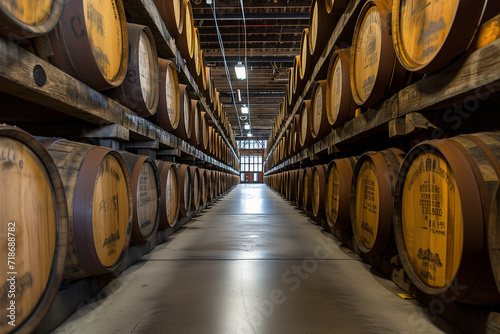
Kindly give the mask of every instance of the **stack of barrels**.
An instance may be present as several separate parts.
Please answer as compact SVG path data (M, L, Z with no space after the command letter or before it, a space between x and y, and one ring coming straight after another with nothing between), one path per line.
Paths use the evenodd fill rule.
M473 41L481 40L491 41L490 35L499 35L486 29L478 37L478 26L485 23L500 12L500 3L484 0L477 2L459 1L452 3L445 1L429 5L397 0L368 0L362 7L352 34L351 47L327 46L329 38L348 1L313 1L309 27L302 33L301 52L295 59L294 66L290 71L287 89L268 143L269 148L276 144L275 152L271 152L267 165L267 169L284 161L325 136L355 117L356 110L362 111L369 108L379 109L386 99L394 95L408 84L421 78L423 74L429 74L440 70L466 51L470 52L485 44ZM312 77L312 70L322 52L332 52L326 77ZM297 127L293 117L283 132L288 116L294 108L298 110L297 114L303 119L301 127ZM296 101L301 94L305 99L300 106L296 106ZM294 140L297 135L307 140L303 142ZM296 146L296 150L291 149L284 152L282 148Z
M425 294L471 304L492 305L500 302L500 228L500 213L498 209L500 189L500 132L481 132L444 139L418 142L413 147L388 140L383 150L350 156L348 151L341 151L336 159L315 156L310 167L294 169L293 164L287 164L287 170L264 176L264 182L335 235L352 238L355 250L368 258L392 258L398 254L405 272L419 291ZM268 144L270 151L264 169L269 170L327 136L366 109L381 109L385 101L407 85L444 68L464 55L469 54L492 39L488 34L499 36L488 29L489 20L500 13L500 3L493 1L445 1L420 3L398 0L370 0L362 2L349 47L327 46L333 28L348 2L327 0L312 2L310 25L302 34L301 49L289 74L289 81ZM315 77L313 66L319 58L330 60L326 77ZM322 39L314 22L318 22L329 35ZM305 99L296 106L299 95ZM319 51L315 50L312 41L316 41ZM293 109L299 110L289 117Z
M1 252L6 261L1 274L2 286L0 332L32 332L50 308L62 282L116 272L124 263L130 247L147 243L156 244L160 238L158 232L164 229L174 229L204 207L229 191L239 182L239 176L230 173L163 161L155 161L149 157L57 138L36 138L16 127L0 124L1 178L4 188L0 213L2 217ZM22 45L31 52L93 89L123 105L125 113L136 114L156 124L164 130L174 134L192 146L233 168L240 168L230 146L237 147L231 125L221 103L213 105L213 81L203 58L198 32L194 29L190 1L155 1L169 31L175 38L177 47L198 87L190 87L180 84L175 63L158 57L155 38L147 26L128 23L122 0L67 0L63 1L4 1L0 6L0 36L12 40L23 40ZM214 126L210 114L193 95L206 96L220 126ZM16 285L15 312L11 308L13 300L7 291ZM10 318L15 319L15 327L9 324ZM9 280L13 274L16 282ZM223 140L223 133L230 142Z
M332 160L329 164L282 172L264 177L264 182L318 222L329 232L352 236L356 249L367 256L389 258L398 255L409 278L420 291L430 295L451 298L466 303L482 305L497 304L500 300L500 285L498 245L500 244L498 198L500 186L500 132L483 132L446 139L422 142L406 154L398 147L376 152L367 152L362 155ZM462 287L460 291L455 290L459 283Z
M228 192L239 182L239 177L229 173L162 161L155 161L148 157L58 138L34 137L16 127L1 125L0 130L2 179L5 190L0 211L3 217L1 225L6 232L2 242L7 246L1 252L6 257L15 257L11 270L2 271L2 279L7 282L7 272L16 272L16 280L27 289L16 297L16 307L24 311L16 319L16 328L33 329L45 315L63 280L74 280L114 272L124 262L129 246L153 242L159 230L176 227L181 217L188 219L202 207ZM2 316L7 320L9 300L5 289ZM0 327L6 333L10 328L6 321L1 320Z
M68 0L65 5L60 0L44 10L37 5L36 14L31 14L34 8L21 6L8 6L0 8L0 16L6 18L0 25L0 34L9 38L33 37L28 48L38 56L94 89L102 92L136 114L147 119L206 153L209 145L208 126L212 121L209 115L209 110L204 109L205 104L199 103L192 96L205 96L221 129L214 125L230 142L223 141L213 157L235 168L235 159L230 158L226 148L237 146L231 126L219 100L215 103L213 82L209 71L205 64L200 47L199 35L193 25L193 16L190 0L162 1L155 1L160 15L164 20L170 34L175 37L177 47L198 87L191 87L180 84L175 63L169 60L158 58L155 39L148 26L126 23L126 16L122 0L115 0L108 2L96 1ZM47 17L41 16L29 24L31 15L36 17L38 12L51 14ZM75 19L79 22L78 32L74 26Z

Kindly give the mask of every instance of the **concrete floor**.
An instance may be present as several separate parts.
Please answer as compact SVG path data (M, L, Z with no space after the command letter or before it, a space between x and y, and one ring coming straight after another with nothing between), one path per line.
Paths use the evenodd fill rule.
M415 300L405 300L397 295L404 292L390 281L382 277L355 254L342 247L340 243L279 196L264 185L240 185L216 204L191 221L186 226L129 268L57 329L55 333L271 333L453 333L458 332L442 319L428 319L425 307Z

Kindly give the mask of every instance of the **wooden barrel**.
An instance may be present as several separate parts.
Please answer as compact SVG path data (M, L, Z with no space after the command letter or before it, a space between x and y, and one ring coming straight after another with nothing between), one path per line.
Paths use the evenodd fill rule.
M103 90L116 87L122 83L127 72L128 56L128 41L125 12L121 0L102 1L98 0L66 0L66 4L57 27L46 36L39 38L35 43L38 55L67 73L97 90Z
M183 32L184 22L184 17L182 14L182 0L153 0L171 36L175 36L179 35Z
M161 126L160 127L166 131L172 131L178 128L180 120L181 111L179 85L177 73L175 67L175 63L169 60L158 58L159 68L159 102L157 114L149 119L156 123Z
M498 290L500 291L500 274L499 270L500 266L500 254L499 250L500 240L500 213L499 209L500 205L500 184L494 193L491 206L489 219L488 230L488 240L490 259L493 272Z
M208 148L209 142L209 127L208 123L209 121L209 117L207 112L202 111L201 114L201 132L199 149L206 153Z
M207 66L205 66L206 85L205 92L206 93L205 96L207 97L207 101L209 104L212 97L213 96L211 96L213 88L212 87L213 81L211 77L211 68Z
M2 283L0 303L1 309L0 332L7 333L12 331L28 333L33 331L48 311L58 291L63 276L68 237L68 212L64 188L57 166L43 146L29 134L15 127L0 124L0 169L1 167L0 180L3 190L0 196L1 233L0 238L2 261L0 276ZM18 292L15 296L9 296L11 274L15 275ZM11 311L11 301L15 302L15 311ZM7 323L14 320L15 328Z
M335 128L341 126L347 121L351 120L355 115L355 111L358 107L353 98L351 90L350 75L350 49L341 49L335 51L333 54L329 64L327 81L329 94L327 94L329 99L329 108L327 108L327 113L329 124Z
M392 43L391 28L391 14L392 0L369 0L363 7L357 21L353 37L351 55L351 83L353 98L358 105L369 108L377 105L384 97L392 95L404 86L406 72L397 59Z
M192 127L191 120L192 122L191 111L191 100L189 96L189 87L183 84L179 84L180 107L179 124L176 129L171 131L172 133L188 143L191 138Z
M200 187L201 191L200 196L200 205L202 206L206 205L208 200L208 196L209 186L207 182L206 170L200 168L199 171L200 175L199 176Z
M2 0L0 3L0 35L11 40L21 40L46 34L53 30L56 25L59 21L63 11L65 3L65 0L46 0L16 1Z
M64 279L69 280L112 272L121 264L128 249L131 236L133 211L132 190L128 168L122 156L117 152L108 148L100 147L68 141L63 139L43 139L42 143L48 150L59 170L65 189L68 207L69 219L69 240Z
M294 123L293 131L292 148L292 154L295 154L299 152L302 147L300 144L300 129L301 125L300 120L300 113L299 115L295 115L294 118L293 125Z
M194 28L194 42L193 59L192 59L194 70L192 75L196 75L196 78L201 78L202 76L202 65L203 67L202 51L201 47L200 42L199 32L197 28ZM202 87L200 87L200 90L202 90Z
M297 199L296 196L297 179L298 175L298 170L294 170L289 172L290 173L289 184L288 183L289 189L289 198L292 203L295 204Z
M330 92L327 80L321 80L316 82L314 86L312 91L311 106L311 116L310 127L309 132L310 130L312 136L315 140L319 140L326 136L332 131L332 127L329 122L328 117L328 110L331 109L329 92Z
M297 96L300 95L305 84L304 80L301 80L300 74L301 62L301 57L300 55L296 55L294 59L293 68L292 66L293 84L293 94Z
M127 75L121 85L106 92L106 95L116 100L121 104L134 111L140 116L144 117L148 117L156 114L158 108L159 98L159 69L158 64L157 51L153 35L147 26L127 23L129 53Z
M312 144L314 140L311 133L310 129L311 117L311 100L304 100L301 106L301 111L299 123L300 123L299 134L300 147L305 148Z
M315 57L319 57L323 51L331 36L337 22L337 17L327 11L325 0L313 0L310 11L309 38L308 40L309 44L309 54Z
M132 237L132 241L138 244L145 243L149 241L155 236L158 229L160 218L160 201L161 197L160 182L157 167L155 163L151 158L123 152L121 152L130 173L132 186L133 214Z
M191 180L191 208L192 210L196 210L200 207L201 201L202 191L203 193L202 185L205 183L201 181L201 176L200 169L194 166L190 166Z
M309 28L305 28L302 33L301 37L300 50L300 60L299 77L301 81L305 84L309 78L313 67L314 62L314 58L309 55Z
M214 197L213 194L214 190L213 188L212 175L212 171L207 169L205 171L205 178L206 192L207 202L212 202Z
M362 155L357 162L354 170L350 196L351 225L358 248L364 253L377 256L391 256L394 251L394 238L392 228L392 216L393 206L392 201L397 175L405 153L398 149L392 148L381 152L367 152Z
M354 168L357 161L357 157L352 157L348 158L332 160L328 166L326 185L325 205L326 223L332 228L341 231L346 231L351 227L350 212L350 193Z
M190 0L182 0L181 14L182 16L183 26L182 31L179 35L175 36L176 45L183 58L187 61L193 58L194 50L194 22L191 4Z
M394 0L392 25L394 46L398 59L407 70L423 73L432 73L444 67L459 54L467 49L470 44L481 21L486 0L472 0L424 2ZM485 15L491 11L486 8ZM497 1L487 1L492 3Z
M488 241L493 242L489 249L494 249L496 234L496 226L488 233L492 200L499 182L500 172L500 134L495 132L460 136L449 139L426 142L419 144L409 152L400 171L395 194L394 227L399 254L406 273L418 289L430 295L446 296L463 302L475 304L487 304L499 302L500 298L494 281L488 253Z
M207 154L211 156L213 156L214 148L214 143L215 129L211 126L209 126L209 144L207 150Z
M302 192L303 190L302 204L302 210L304 211L313 209L312 208L312 199L314 192L313 169L312 167L308 167L304 169L303 183Z
M161 161L156 162L159 171L161 195L160 216L159 228L162 229L175 226L177 222L180 210L181 193L180 178L177 166L173 163Z
M312 208L313 216L318 219L321 218L325 218L325 199L326 187L327 169L328 165L321 165L313 167L312 180L313 185L312 202L311 204Z
M201 120L201 107L202 109L201 103L197 100L191 100L191 136L190 141L191 145L195 146L195 147L199 145L201 141L202 130L201 123L200 118Z
M176 164L179 170L180 182L180 206L179 217L187 217L191 210L192 194L192 181L190 167L189 165L181 164Z
M344 14L344 12L349 2L349 0L325 0L326 11L330 14L336 15L340 15Z

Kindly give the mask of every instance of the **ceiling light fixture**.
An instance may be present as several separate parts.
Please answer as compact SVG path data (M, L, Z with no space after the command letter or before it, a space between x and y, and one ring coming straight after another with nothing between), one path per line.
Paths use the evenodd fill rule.
M235 64L235 71L237 79L242 80L246 79L246 69L244 65L243 65L241 61L240 60L236 66Z
M253 136L251 132L247 134L248 137L252 137Z
M237 89L237 91L238 101L241 102L242 100L241 96L241 92L240 89Z
M250 128L250 126L247 122L244 126L244 127L245 130L249 130Z
M248 106L244 105L241 107L241 110L242 114L247 114L249 113L249 109Z

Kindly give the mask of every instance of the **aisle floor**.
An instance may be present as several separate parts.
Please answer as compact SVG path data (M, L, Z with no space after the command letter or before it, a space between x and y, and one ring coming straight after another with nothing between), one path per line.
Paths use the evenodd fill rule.
M357 256L277 194L262 184L242 184L194 219L120 275L57 329L55 333L241 333L388 333L457 333L451 325L441 319L434 319L418 301L402 299L398 294L405 293L389 280L383 277Z

